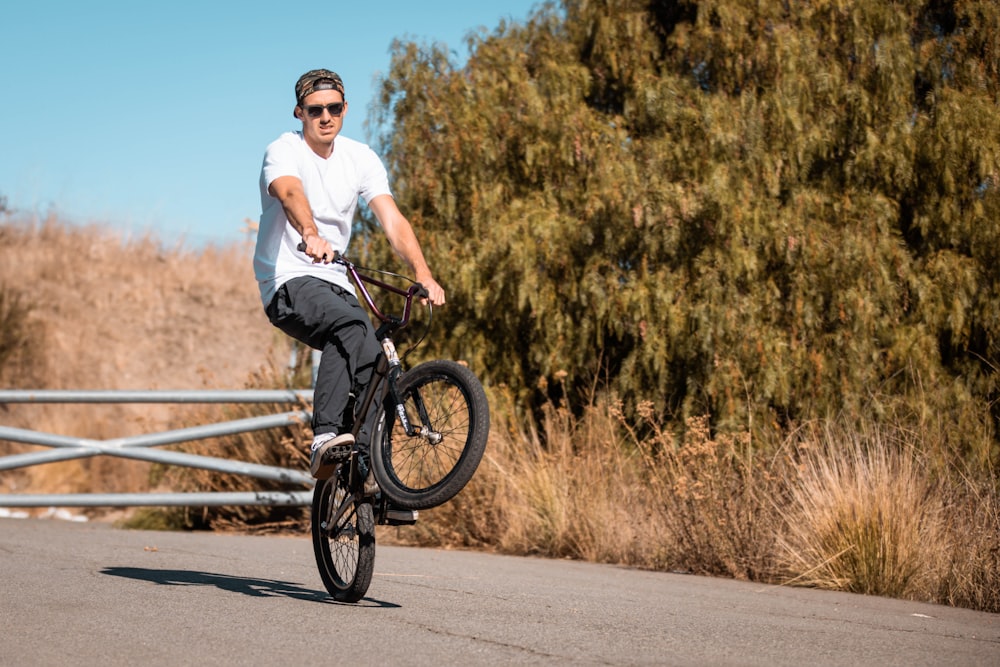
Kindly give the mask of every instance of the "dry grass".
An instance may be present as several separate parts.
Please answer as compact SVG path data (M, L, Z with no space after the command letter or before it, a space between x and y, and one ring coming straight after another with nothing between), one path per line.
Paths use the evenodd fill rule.
M868 435L854 430L834 429L828 424L822 430L814 429L796 444L801 460L791 488L790 503L781 509L787 527L781 543L781 553L785 571L792 575L791 582L824 588L895 597L930 598L934 593L933 582L939 580L950 548L945 520L945 501L939 484L929 475L914 444L906 439L906 433L877 430Z
M309 462L307 452L313 435L307 422L294 425L187 443L181 448L186 452L268 466L306 470ZM283 532L308 533L308 508L298 507L237 506L181 508L166 513L170 523L184 529L233 530L257 534ZM165 469L157 484L165 490L180 492L212 491L221 492L291 490L287 484L200 469L170 467ZM275 404L239 404L230 406L207 405L198 410L198 421L206 423L247 418L309 408L305 405ZM284 385L286 379L284 369L269 369L252 379L250 385L255 388L273 388ZM128 524L138 528L151 516L149 511Z
M288 533L304 534L309 532L309 511L307 507L291 506L255 506L228 505L213 507L150 508L137 511L120 523L130 528L234 531L252 534ZM238 461L259 465L304 470L308 468L308 449L313 435L309 424L305 421L287 426L189 442L179 446L183 452ZM169 492L227 492L307 490L307 486L297 488L284 483L201 469L183 467L155 466L150 479L158 490ZM216 423L298 410L309 410L311 405L267 404L204 405L178 416L171 427L182 428L197 423ZM306 354L299 349L297 368L289 369L286 365L263 368L252 374L246 383L249 389L300 388L309 386L311 373Z
M941 603L1000 613L1000 482L993 474L981 479L975 479L961 475L955 475L956 482L946 497L947 536L948 558L934 600Z
M41 389L154 389L241 388L253 372L266 365L282 343L262 313L252 274L250 248L246 245L192 251L181 247L165 248L152 237L128 238L97 226L73 226L50 220L0 218L0 287L19 297L19 307L29 309L25 322L31 347L13 359L2 379L6 387ZM163 429L186 409L168 405L0 405L0 416L7 425L67 435L103 439ZM99 457L0 474L0 489L39 492L120 492L144 490L149 486L149 465ZM0 454L28 448L0 442Z
M648 409L640 409L642 424L628 424L615 402L595 401L579 420L552 406L538 428L516 417L513 404L501 394L491 396L495 425L484 462L470 486L450 504L425 512L418 526L392 536L409 543L493 549L500 552L570 558L890 596L1000 611L1000 490L994 477L934 473L914 433L896 428L862 430L820 424L800 429L780 442L751 444L749 434L712 434L705 418L694 418L675 433L659 423Z
M23 292L11 288L0 283L0 380L6 377L18 377L40 356L32 344L34 340L28 327L28 322L31 315L31 309Z
M665 518L670 539L662 548L662 556L671 569L754 580L766 577L772 569L773 542L777 523L772 495L775 491L773 464L757 459L748 433L712 434L706 417L691 418L676 435L657 421L650 405L640 405L638 410L646 437L632 436L642 454L650 496L655 511Z
M626 422L619 405L599 398L577 421L567 410L550 405L540 426L516 417L513 403L502 394L491 396L494 426L484 462L470 486L451 503L427 512L412 534L415 541L443 546L486 547L509 553L530 554L762 580L771 558L775 512L761 480L770 479L770 472L752 466L745 437L710 437L703 418L690 421L687 432L676 438L661 427L647 409L641 430Z
M662 526L644 504L645 486L637 454L623 447L616 417L612 410L588 410L583 420L575 420L566 410L550 406L539 426L517 415L512 399L500 390L490 395L493 424L486 454L475 478L457 498L444 506L423 513L421 522L408 531L413 542L442 546L483 547L509 553L648 566L652 559L644 553L643 545L654 544ZM544 447L538 434L547 438Z

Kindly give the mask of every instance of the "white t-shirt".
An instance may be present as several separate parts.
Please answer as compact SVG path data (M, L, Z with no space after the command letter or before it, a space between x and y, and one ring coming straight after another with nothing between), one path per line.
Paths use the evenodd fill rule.
M306 143L301 132L286 132L266 148L259 182L262 208L254 257L254 271L265 307L283 283L295 277L313 275L354 291L343 267L338 264L313 264L311 259L296 248L302 238L289 223L279 200L268 193L269 186L280 176L294 176L301 180L320 235L336 250L344 252L350 240L353 221L360 195L367 203L377 196L390 193L386 169L377 154L366 144L341 136L336 137L332 155L327 159L318 156Z

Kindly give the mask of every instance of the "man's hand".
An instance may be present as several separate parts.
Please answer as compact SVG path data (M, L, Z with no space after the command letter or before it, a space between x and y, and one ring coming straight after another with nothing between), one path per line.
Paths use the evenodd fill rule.
M427 275L417 281L428 291L428 298L421 301L428 301L435 306L442 306L446 303L445 293L442 287L436 281L433 277Z
M298 246L308 256L312 259L314 264L318 263L329 264L335 257L333 249L327 241L317 233L305 233L302 238L302 243Z

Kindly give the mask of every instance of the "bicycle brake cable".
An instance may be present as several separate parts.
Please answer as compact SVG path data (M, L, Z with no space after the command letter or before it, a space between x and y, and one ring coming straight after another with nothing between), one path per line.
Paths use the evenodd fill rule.
M432 305L428 299L427 307L428 313L428 318L427 325L422 333L415 343L405 350L401 357L403 360L420 345L426 337L430 330L433 317L433 303Z
M418 339L400 355L400 359L403 360L420 345L429 333L433 319L433 304L428 300L427 306L428 312L428 318L427 325ZM361 271L380 274L405 281L416 285L417 281L406 276L390 271L362 266L355 264L355 268Z

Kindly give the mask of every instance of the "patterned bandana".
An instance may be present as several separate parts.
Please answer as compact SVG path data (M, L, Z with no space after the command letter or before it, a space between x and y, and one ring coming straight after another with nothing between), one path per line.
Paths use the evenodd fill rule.
M337 90L344 96L344 86L341 77L336 73L326 69L316 69L308 72L302 75L297 82L295 86L296 103L301 106L304 98L313 92L321 90Z

